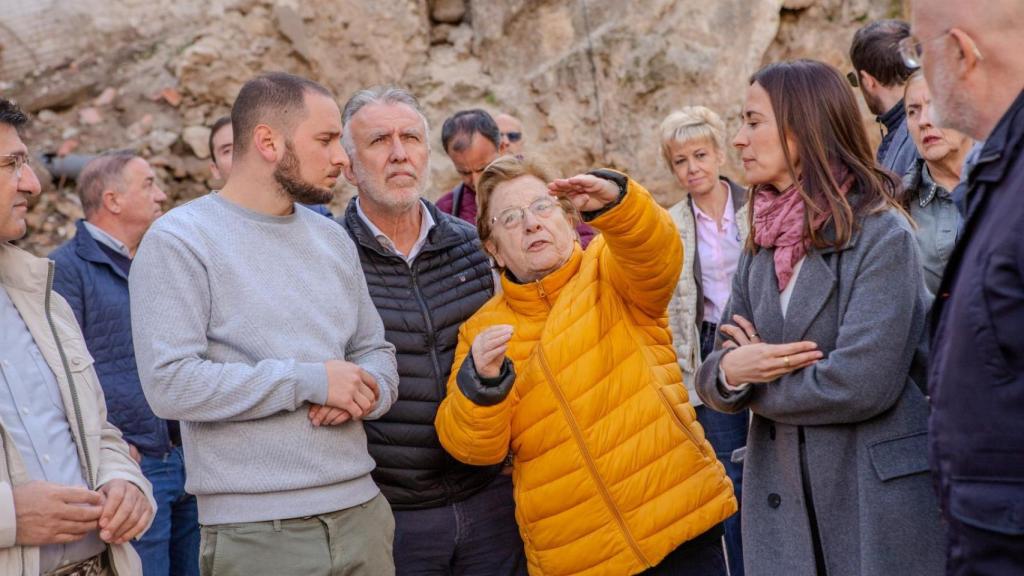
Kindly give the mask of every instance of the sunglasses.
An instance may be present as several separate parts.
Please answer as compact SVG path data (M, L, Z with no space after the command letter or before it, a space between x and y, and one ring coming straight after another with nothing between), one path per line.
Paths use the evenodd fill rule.
M851 71L846 74L846 78L851 86L855 88L859 87L859 74L855 71Z
M518 142L522 139L522 132L504 132L501 136L507 137L509 141L513 143Z

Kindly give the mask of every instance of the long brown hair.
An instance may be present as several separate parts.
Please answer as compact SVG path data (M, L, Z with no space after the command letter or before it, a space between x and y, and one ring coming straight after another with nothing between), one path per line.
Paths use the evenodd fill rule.
M895 199L900 184L893 175L879 167L875 161L853 92L842 75L833 67L815 60L800 59L769 64L750 77L750 84L758 83L768 94L777 122L780 140L790 174L805 205L805 236L816 249L831 246L839 248L847 244L859 226L859 220L865 215L893 208L902 211ZM842 194L834 171L843 167L854 180L849 194ZM799 175L786 143L790 139L795 142L801 166ZM814 217L823 213L828 214L827 223L816 230L811 224ZM748 238L748 248L755 250L753 212L749 210L751 233ZM831 227L834 232L830 237L822 235L822 231Z

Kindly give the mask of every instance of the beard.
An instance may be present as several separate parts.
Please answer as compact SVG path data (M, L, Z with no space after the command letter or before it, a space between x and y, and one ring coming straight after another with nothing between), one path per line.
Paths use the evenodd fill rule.
M388 188L385 181L378 182L354 155L351 158L351 166L356 179L359 195L368 199L373 203L393 213L399 213L404 212L417 205L425 190L427 177L429 173L429 161L417 179L415 188L410 190L393 191Z
M968 135L974 135L976 123L974 119L974 111L965 91L956 86L955 80L939 66L935 66L933 77L927 78L932 99L930 112L936 125L940 127L953 129Z
M334 189L318 187L302 179L301 174L301 164L294 152L292 141L285 141L285 154L273 173L274 178L286 195L294 202L305 204L321 204L330 202L334 196Z

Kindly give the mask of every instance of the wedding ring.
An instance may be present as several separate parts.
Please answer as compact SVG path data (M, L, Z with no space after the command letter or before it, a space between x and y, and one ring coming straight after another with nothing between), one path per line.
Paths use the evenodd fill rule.
M784 356L783 359L784 363L786 368L788 368L792 365L791 364L789 356Z

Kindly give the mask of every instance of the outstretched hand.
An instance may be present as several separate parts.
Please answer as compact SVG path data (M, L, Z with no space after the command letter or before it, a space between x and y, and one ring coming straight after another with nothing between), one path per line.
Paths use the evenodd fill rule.
M615 201L619 196L619 187L614 182L588 174L580 174L567 179L556 179L548 185L549 192L555 196L568 198L580 212L596 211Z

